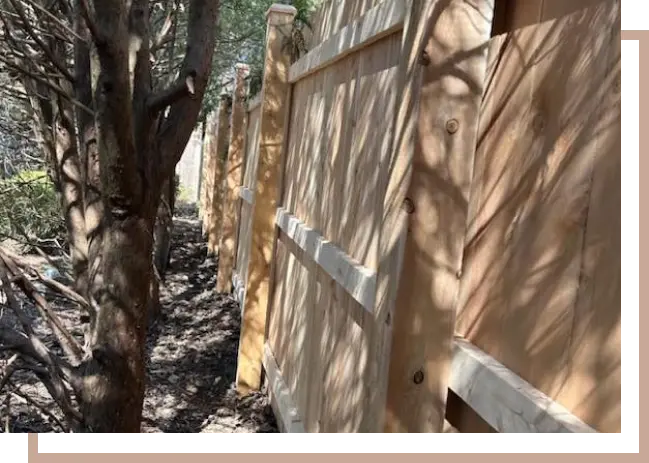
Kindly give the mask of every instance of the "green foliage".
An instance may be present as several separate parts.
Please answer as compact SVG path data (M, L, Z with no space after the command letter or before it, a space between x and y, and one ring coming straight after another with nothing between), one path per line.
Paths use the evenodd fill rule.
M54 246L56 242L62 244L65 240L65 225L61 212L59 199L53 183L45 171L24 171L16 175L0 181L0 239L12 238L23 243L33 245L37 244L46 248Z
M254 96L261 90L266 32L266 22L265 13L276 0L222 0L221 6L216 49L213 59L213 70L211 78L204 100L202 118L217 107L220 93L224 85L232 82L234 65L241 62L248 64L250 69L249 80L249 95ZM311 28L309 17L322 0L287 0L279 3L292 4L297 10L294 31L287 39L287 45L291 54L295 55L298 48L300 53L304 53L303 47L295 43L294 37L301 37L300 31L306 28Z

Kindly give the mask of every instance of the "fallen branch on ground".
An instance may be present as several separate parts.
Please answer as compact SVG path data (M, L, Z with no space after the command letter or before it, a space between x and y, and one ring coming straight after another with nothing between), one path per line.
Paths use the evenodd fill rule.
M45 387L65 418L66 425L55 419L63 430L75 429L83 423L82 415L71 398L80 390L81 378L77 372L77 368L88 354L80 344L65 327L45 298L28 278L22 266L29 268L24 261L18 262L0 248L0 288L6 297L7 305L19 321L21 330L5 326L0 332L0 352L7 351L14 353L0 375L0 392L9 384L14 373L19 370L24 370L36 376ZM55 355L51 351L36 334L30 318L25 311L14 289L14 285L34 304L40 316L52 332L55 339L68 358L69 362ZM64 285L49 282L53 288L73 299L81 298L69 288L64 289ZM33 399L22 397L35 407L39 408L39 403ZM10 395L23 394L14 387L9 391ZM44 407L40 406L40 413L49 413Z

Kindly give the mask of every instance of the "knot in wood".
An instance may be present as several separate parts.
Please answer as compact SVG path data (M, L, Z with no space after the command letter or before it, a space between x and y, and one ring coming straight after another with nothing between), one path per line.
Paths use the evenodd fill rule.
M534 116L532 123L533 128L537 133L543 131L545 127L545 119L543 115L544 114L538 113Z
M446 122L446 129L449 134L453 134L457 132L459 128L459 124L458 120L453 118Z
M423 50L420 56L419 62L424 66L428 66L429 65L431 61L430 56L426 50Z
M403 209L404 209L406 213L411 214L415 211L415 206L413 201L409 198L405 198L404 202L403 203Z

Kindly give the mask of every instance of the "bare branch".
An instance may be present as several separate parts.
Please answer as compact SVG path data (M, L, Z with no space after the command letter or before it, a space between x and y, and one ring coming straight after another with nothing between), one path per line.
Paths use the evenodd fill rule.
M184 79L179 80L173 85L167 89L163 90L156 94L151 95L148 102L148 109L152 114L156 114L180 99L187 96L194 97L195 93L195 73L192 72Z
M0 263L0 278L2 278L3 286L8 297L13 291L7 278L6 267L10 270L14 276L19 277L16 283L23 291L35 304L42 318L47 322L67 356L76 363L80 362L83 356L84 351L82 347L63 325L49 305L47 301L36 289L26 276L22 273L14 262L0 249L0 258L5 264ZM12 293L14 303L18 303Z
M45 417L50 419L56 423L63 432L69 432L69 427L65 425L50 411L45 408L45 406L39 403L21 391L17 386L10 382L13 389L9 392L13 395L21 399L26 403L34 407Z
M94 20L87 0L80 0L81 8L82 15L92 36L97 43L101 40L99 33L98 27Z
M35 335L28 336L21 334L13 333L8 330L0 330L0 343L4 350L9 349L19 352L24 363L24 369L31 371L38 377L45 386L51 396L63 412L67 420L72 424L80 423L83 419L81 414L73 407L69 392L66 388L63 379L67 381L75 391L78 390L81 381L70 366L60 359L55 358L39 339ZM31 359L46 366L42 367L27 360Z
M64 23L57 17L46 9L43 6L32 0L21 0L26 2L32 6L45 14L58 25L64 29L66 33L71 34L81 41L86 41L80 36L72 29Z
M63 75L67 79L72 83L74 82L74 78L65 65L56 57L52 51L36 32L33 28L22 7L16 0L9 0L12 5L20 17L26 32L37 44L46 55L50 61Z
M12 252L4 248L0 248L0 252L11 258L19 267L34 274L42 283L52 290L76 303L80 304L85 308L89 307L88 301L81 295L64 284L45 276L35 268L27 263L24 259Z
M72 97L66 91L43 76L11 61L0 55L0 62L2 62L14 70L23 74L46 86L76 106L94 116L94 111Z
M11 377L16 370L14 363L18 358L18 354L14 354L7 362L4 369L4 373L0 379L0 392L9 381Z
M168 13L162 26L155 39L151 45L150 52L154 53L169 40L171 39L171 34L173 23L174 23L173 19L174 9Z

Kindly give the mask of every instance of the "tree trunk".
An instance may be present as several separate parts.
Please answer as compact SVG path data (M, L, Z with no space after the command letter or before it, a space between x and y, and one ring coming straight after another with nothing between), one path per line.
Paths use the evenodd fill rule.
M85 223L85 215L83 195L83 182L74 134L74 126L72 110L68 108L64 110L59 100L60 111L56 121L57 135L55 139L56 152L55 167L61 201L61 205L66 225L68 242L75 285L75 291L82 295L87 294L88 286L88 246Z
M91 288L92 296L100 308L92 334L91 345L92 357L84 366L81 399L86 432L140 432L140 426L145 388L145 368L144 364L147 310L150 302L150 287L152 280L152 267L151 262L152 244L151 229L153 218L130 216L119 220L114 220L102 234L101 254L91 256L92 269L97 269Z
M154 241L155 245L154 254L154 262L159 275L163 281L170 259L171 241L171 237L173 229L173 212L175 200L175 178L166 180L162 190L161 200L158 209L154 233Z

